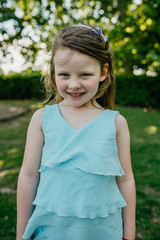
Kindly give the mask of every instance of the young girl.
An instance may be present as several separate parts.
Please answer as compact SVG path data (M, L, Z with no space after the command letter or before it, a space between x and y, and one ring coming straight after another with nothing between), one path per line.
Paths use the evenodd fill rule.
M28 130L27 139L23 163L18 180L18 197L17 240L25 239L46 240L108 240L135 239L135 186L130 157L130 140L128 127L124 117L114 110L114 79L111 56L107 37L102 32L100 28L81 25L75 25L62 29L53 46L50 70L50 75L46 80L46 88L49 93L55 93L55 104L46 106L36 111L31 120Z

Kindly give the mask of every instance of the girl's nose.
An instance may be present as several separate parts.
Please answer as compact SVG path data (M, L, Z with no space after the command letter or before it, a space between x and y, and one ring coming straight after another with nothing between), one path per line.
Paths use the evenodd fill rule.
M75 90L81 88L81 83L79 79L77 78L71 78L69 82L69 86L68 87Z

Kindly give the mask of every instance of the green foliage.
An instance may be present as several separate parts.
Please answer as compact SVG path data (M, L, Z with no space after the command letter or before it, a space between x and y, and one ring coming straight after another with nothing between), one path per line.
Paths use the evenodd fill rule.
M159 76L157 77L148 77L144 75L140 76L122 74L116 76L116 102L121 105L139 106L144 107L152 107L159 108L160 96L159 91L160 93L160 85Z
M116 76L116 103L127 106L128 105L133 106L150 107L159 108L160 96L159 94L160 90L160 84L159 77L136 76L129 74L122 74ZM25 74L15 74L7 76L0 76L0 88L1 90L0 95L0 99L41 99L45 100L45 91L43 81L40 81L41 77L40 72L36 72L31 74L23 73Z
M158 1L143 1L141 4L137 5L133 2L127 5L126 13L121 21L113 30L110 35L113 46L114 51L115 59L118 59L117 66L119 70L131 72L135 66L144 70L145 71L160 72L160 52L159 43L160 29L157 25L159 21L158 13L159 3ZM119 33L117 38L114 37L117 32Z
M15 74L7 76L2 75L1 77L0 75L0 88L1 90L0 95L0 99L37 99L44 98L44 94L43 85L41 81L40 82L41 77L40 73L36 72L35 73L29 74Z
M80 1L72 0L58 0L54 1L50 0L44 1L35 0L31 1L13 0L10 1L4 0L0 2L0 7L4 14L0 14L0 19L1 23L0 27L1 33L0 38L1 44L0 49L2 52L4 59L7 58L12 60L7 47L12 44L20 49L21 53L29 63L35 64L39 52L43 53L50 51L52 42L55 36L63 26L79 23L94 25L99 25L109 37L115 57L117 69L121 72L133 73L134 67L141 68L146 73L151 74L151 72L155 72L159 74L160 68L160 46L159 42L160 32L160 19L158 14L160 9L160 1L148 0L139 1L125 0L118 1L104 0L78 0ZM12 25L12 31L7 27L6 23L10 23L10 28Z

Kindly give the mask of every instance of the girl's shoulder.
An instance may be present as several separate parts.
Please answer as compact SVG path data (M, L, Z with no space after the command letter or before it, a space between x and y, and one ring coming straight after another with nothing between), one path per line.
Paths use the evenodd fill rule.
M127 122L124 116L119 113L118 112L115 122L116 120L116 124L118 125L121 124L119 125L126 123Z
M35 111L32 117L39 119L42 119L43 118L44 110L46 108L43 108L45 107L41 108Z
M44 107L42 108L37 109L34 113L34 115L43 116L43 113L45 108Z
M45 108L41 108L37 110L33 113L31 120L31 122L37 124L37 126L41 127L42 126L42 122L44 111Z
M119 133L117 132L124 131L126 129L128 129L128 125L126 120L124 116L119 113L118 112L116 119L115 120L116 132Z

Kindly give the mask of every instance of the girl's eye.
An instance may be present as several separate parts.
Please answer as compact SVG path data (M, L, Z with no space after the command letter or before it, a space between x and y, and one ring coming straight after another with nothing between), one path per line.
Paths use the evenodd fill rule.
M66 73L62 73L58 75L64 78L70 77L68 76L70 75Z
M89 77L91 75L88 73L83 73L81 76L84 78Z

